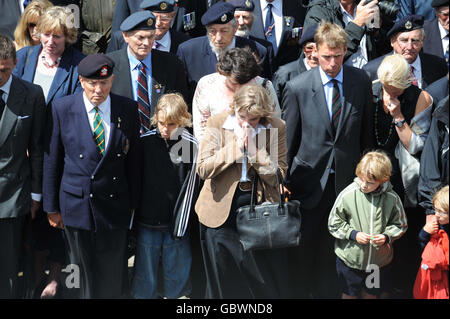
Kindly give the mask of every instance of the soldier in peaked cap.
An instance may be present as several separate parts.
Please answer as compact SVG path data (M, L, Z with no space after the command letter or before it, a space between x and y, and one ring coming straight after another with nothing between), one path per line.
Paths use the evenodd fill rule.
M44 155L44 177L43 184L44 210L53 215L52 220L56 223L56 227L64 229L68 244L70 263L79 267L80 281L80 289L76 289L77 298L120 298L129 279L125 278L127 234L132 212L136 208L139 185L139 120L136 101L110 93L114 78L114 62L103 53L86 56L80 63L78 69L83 92L56 100L52 104L52 117L47 134L47 145Z
M378 79L377 70L385 56L394 53L401 54L406 59L412 70L411 76L413 81L419 88L423 89L433 82L444 76L447 72L445 60L436 56L423 52L422 49L425 37L425 33L423 27L424 21L424 17L420 15L410 15L402 18L395 22L394 26L388 31L387 35L394 51L368 62L363 68L369 75L372 81Z
M216 65L218 60L218 56L223 52L234 47L248 47L260 57L263 69L262 77L271 78L271 69L269 57L266 48L262 45L252 40L236 36L237 24L234 15L235 8L232 4L224 2L218 2L210 7L201 19L202 24L207 28L207 36L190 39L179 46L177 54L184 64L187 71L190 97L192 97L198 81L204 76L216 72Z
M185 97L187 93L186 75L182 64L174 54L157 50L152 50L156 34L156 19L154 14L149 11L139 11L129 16L121 25L121 29L124 39L127 44L126 48L106 54L115 62L114 74L117 75L112 87L112 92L132 99L138 102L140 119L141 119L141 133L145 133L151 129L150 119L154 112L154 109L161 95L169 91L181 93Z

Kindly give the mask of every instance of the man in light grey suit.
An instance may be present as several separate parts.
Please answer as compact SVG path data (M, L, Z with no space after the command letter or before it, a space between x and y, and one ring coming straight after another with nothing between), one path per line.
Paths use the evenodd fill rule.
M43 130L45 123L45 99L41 88L11 75L17 61L15 47L11 39L6 36L0 34L0 298L17 298L17 278L24 217L31 212L32 218L39 206L41 198L43 163Z

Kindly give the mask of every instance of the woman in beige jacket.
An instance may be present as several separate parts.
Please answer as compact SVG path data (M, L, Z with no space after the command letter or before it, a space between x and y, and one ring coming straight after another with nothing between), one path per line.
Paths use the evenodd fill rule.
M257 194L258 203L265 201L275 202L279 200L279 184L277 178L277 168L284 177L287 169L286 154L286 131L284 121L271 117L272 109L267 91L261 85L244 85L235 94L229 111L214 116L209 119L200 147L197 165L197 173L205 182L195 207L201 226L201 240L207 280L206 298L276 298L289 297L289 277L287 268L286 251L282 249L244 252L240 243L236 227L236 209L250 203L251 193L251 182L240 182L241 175L246 173L251 180L255 174L259 175ZM247 157L247 170L243 169L244 157Z

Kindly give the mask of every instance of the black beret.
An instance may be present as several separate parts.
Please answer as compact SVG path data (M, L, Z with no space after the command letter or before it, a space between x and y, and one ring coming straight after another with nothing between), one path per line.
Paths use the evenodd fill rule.
M205 26L212 24L225 24L229 22L234 19L234 14L235 8L233 5L226 2L218 2L210 7L201 18L201 23Z
M174 11L175 5L175 0L163 0L165 1L157 0L143 0L139 8L147 10L154 12L170 12Z
M437 7L445 6L449 6L449 1L447 0L434 0L431 2L431 6L436 8Z
M254 0L228 0L228 3L233 5L237 11L248 11L253 12L255 7L253 1Z
M410 15L402 18L396 22L392 28L388 31L387 36L390 37L395 34L401 32L408 32L414 30L423 28L424 18L424 16L420 15Z
M120 30L125 32L135 30L155 30L155 17L151 11L139 11L132 14L124 20L120 26Z
M314 24L309 27L303 32L299 42L299 45L302 46L308 42L314 42L314 36L318 28L318 24Z
M92 54L87 56L82 60L80 62L78 66L78 73L83 77L91 79L104 79L109 77L112 75L114 66L114 61L104 54L100 53Z

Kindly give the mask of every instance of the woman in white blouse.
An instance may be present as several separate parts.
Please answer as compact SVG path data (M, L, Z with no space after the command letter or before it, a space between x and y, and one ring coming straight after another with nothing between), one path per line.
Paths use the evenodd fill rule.
M281 114L280 106L273 86L270 81L259 76L261 69L257 59L249 48L234 48L227 51L220 57L216 67L217 72L203 77L199 80L194 96L192 108L194 134L197 139L201 141L208 118L215 114L228 110L234 94L242 85L249 84L259 84L266 88L272 101L273 116L280 118Z

